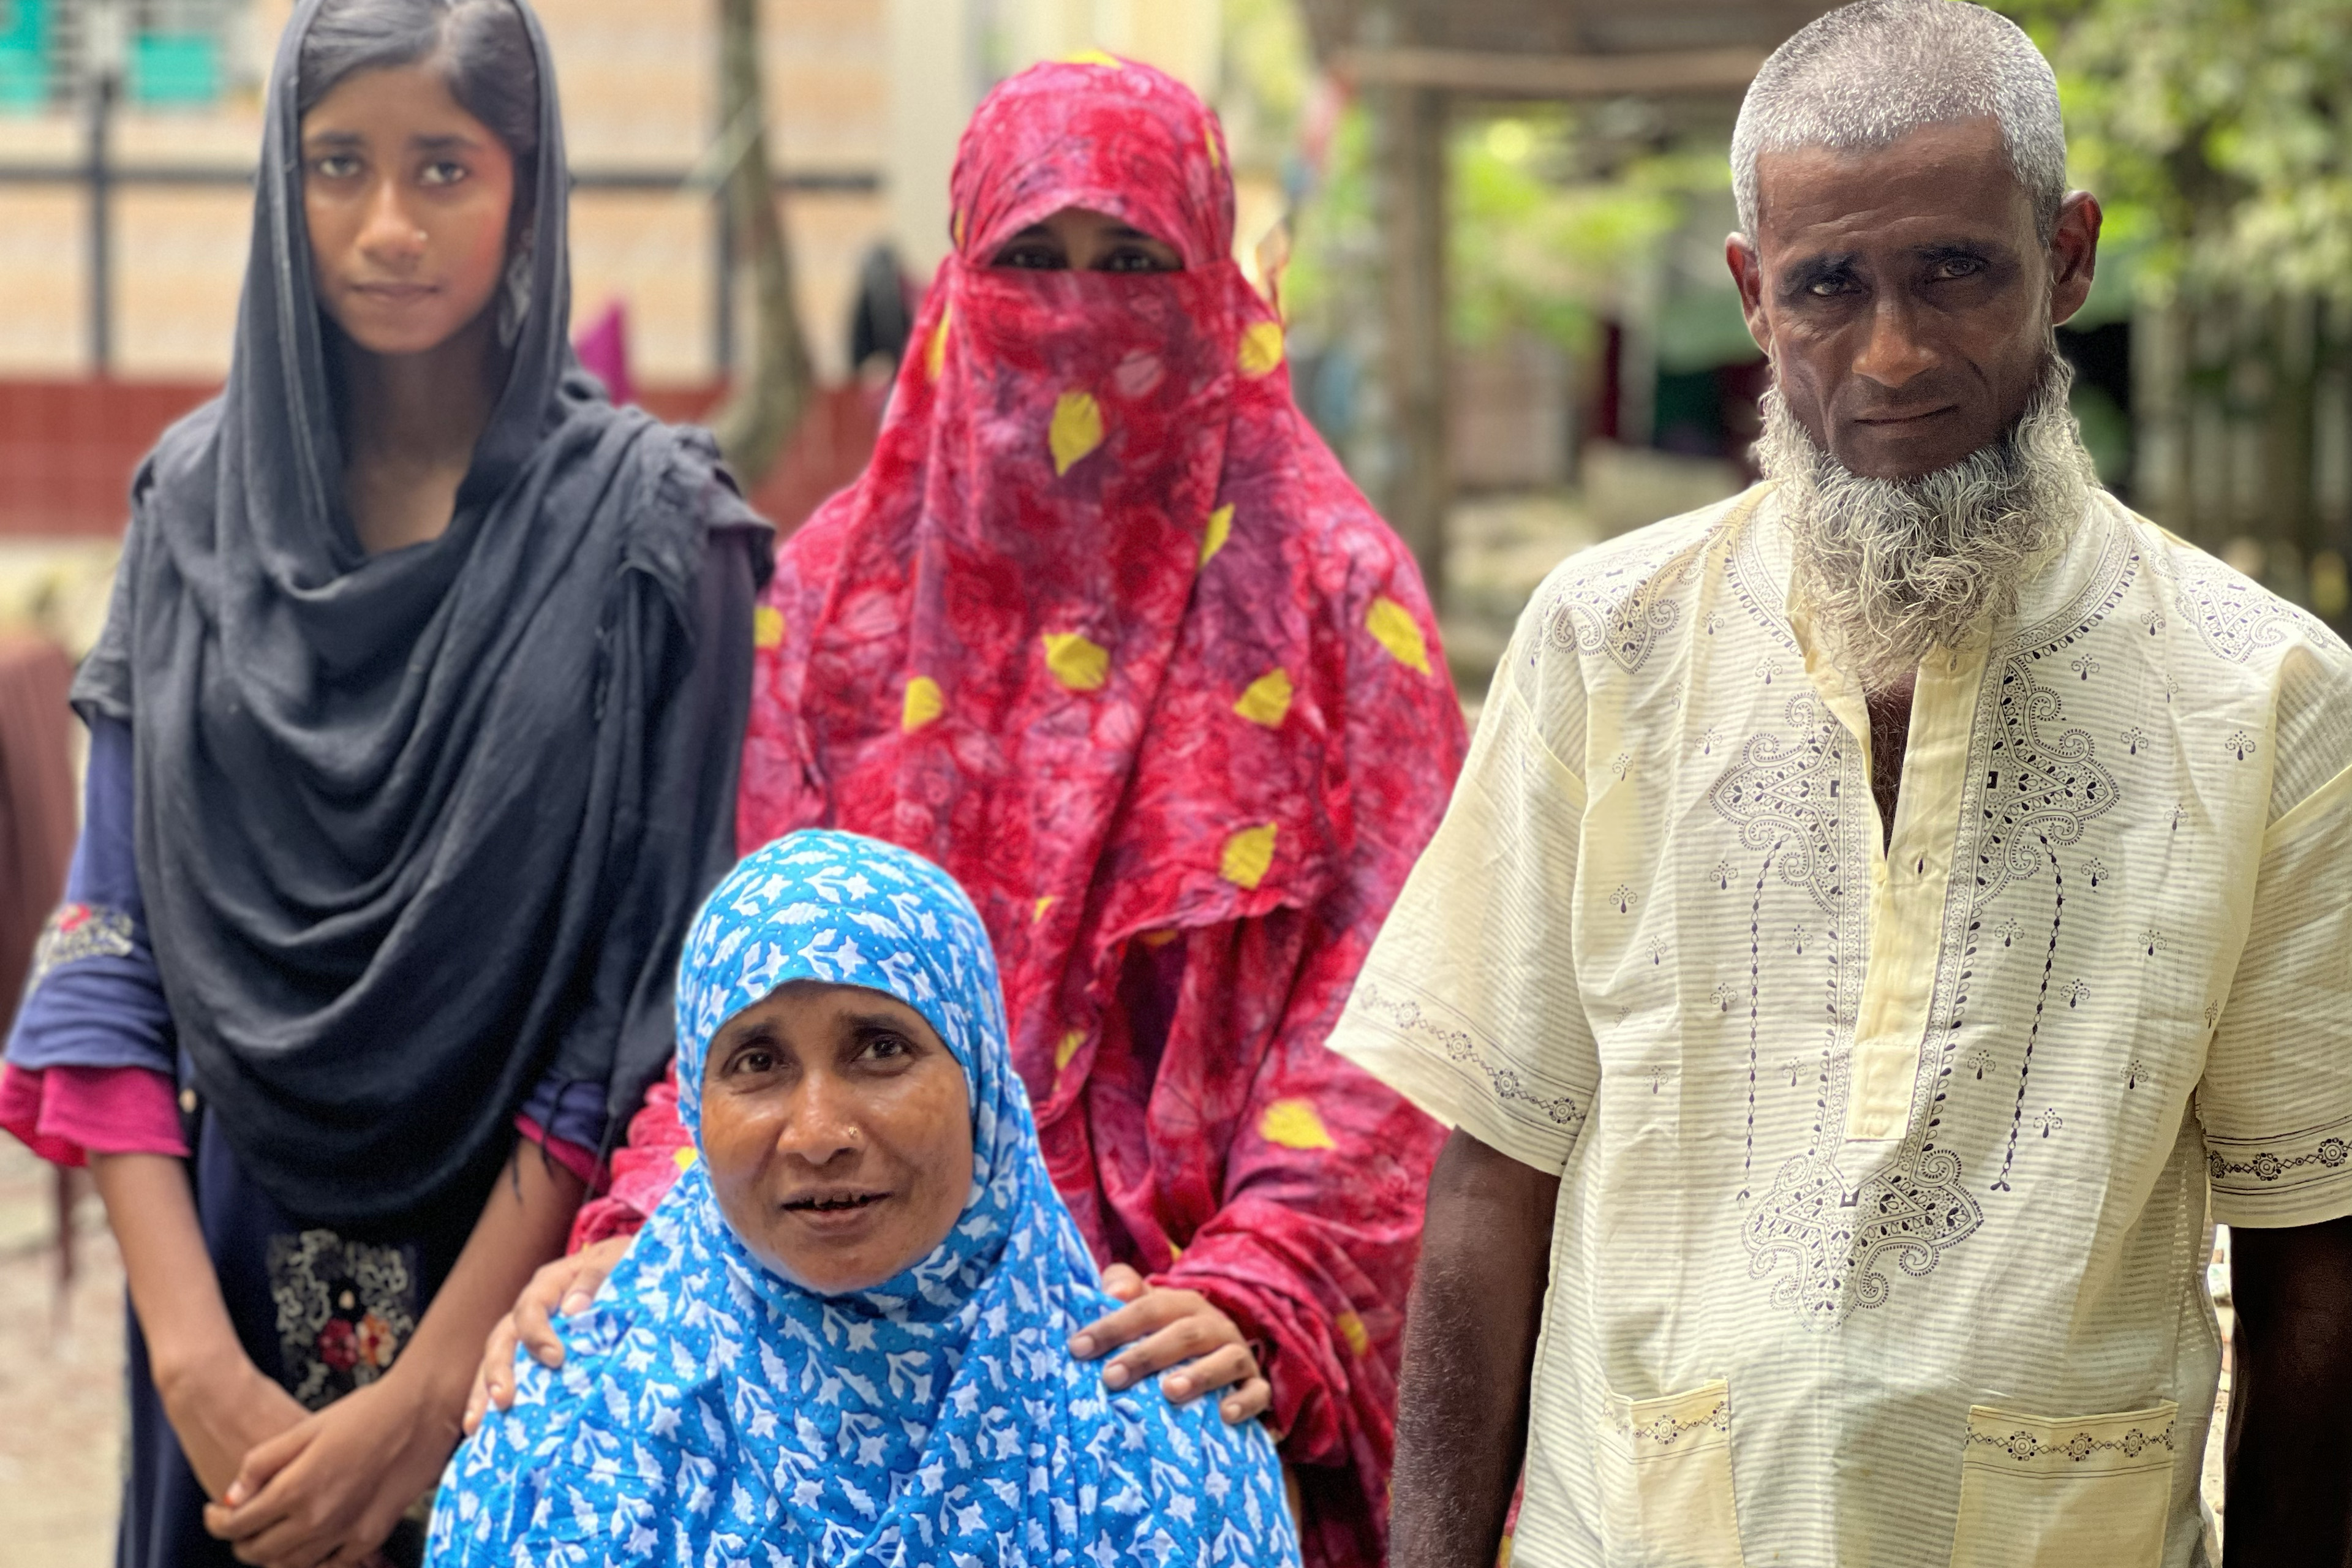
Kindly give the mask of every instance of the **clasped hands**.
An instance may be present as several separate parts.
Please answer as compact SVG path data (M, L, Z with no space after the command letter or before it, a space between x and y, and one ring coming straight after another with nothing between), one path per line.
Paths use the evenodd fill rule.
M1129 1266L1116 1263L1104 1272L1104 1289L1124 1305L1085 1326L1068 1342L1071 1352L1084 1361L1107 1356L1105 1384L1117 1391L1160 1373L1162 1391L1181 1405L1211 1391L1224 1390L1219 1411L1227 1424L1239 1425L1264 1414L1271 1406L1271 1388L1238 1325L1198 1291L1151 1285ZM491 1405L510 1408L515 1393L514 1355L519 1344L549 1368L562 1366L566 1351L551 1320L583 1311L629 1245L625 1237L607 1239L540 1268L510 1313L492 1331L465 1412L464 1429L470 1435Z
M211 1502L204 1513L207 1531L229 1543L236 1561L261 1568L379 1568L379 1547L416 1499L434 1485L459 1434L446 1412L455 1402L432 1397L421 1371L403 1376L399 1368L316 1413L309 1412L241 1354L183 1371L158 1368L157 1387L181 1446Z

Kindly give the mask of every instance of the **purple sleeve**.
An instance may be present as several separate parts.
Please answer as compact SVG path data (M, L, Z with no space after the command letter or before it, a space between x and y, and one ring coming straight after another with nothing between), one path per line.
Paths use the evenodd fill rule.
M149 941L134 853L132 742L128 723L103 716L92 717L82 828L68 871L66 898L44 930L5 1056L11 1065L33 1071L55 1068L144 1068L178 1080L175 1037Z
M585 1150L593 1157L604 1145L607 1123L603 1086L577 1081L566 1082L551 1074L541 1079L518 1112L549 1137Z

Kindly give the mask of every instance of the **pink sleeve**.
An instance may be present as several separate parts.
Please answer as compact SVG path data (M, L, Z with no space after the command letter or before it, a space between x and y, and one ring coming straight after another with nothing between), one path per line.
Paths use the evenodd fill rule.
M575 1218L570 1242L572 1251L611 1237L632 1236L644 1224L681 1171L693 1161L693 1145L678 1117L674 1063L648 1091L643 1107L630 1121L627 1142L612 1154L610 1191L583 1205Z
M0 1077L0 1127L16 1135L43 1159L62 1166L82 1167L89 1153L156 1153L185 1158L191 1153L183 1135L173 1080L160 1072L138 1067L97 1068L63 1066L31 1070L10 1063Z
M593 1194L602 1192L604 1185L595 1152L577 1143L551 1133L528 1113L517 1113L514 1127L520 1137L540 1146L551 1159L581 1180Z

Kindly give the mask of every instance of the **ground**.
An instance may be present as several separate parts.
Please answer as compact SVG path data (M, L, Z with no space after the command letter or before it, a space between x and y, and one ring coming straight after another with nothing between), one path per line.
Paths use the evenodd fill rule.
M61 1303L57 1291L54 1173L13 1139L0 1134L0 1568L100 1568L110 1562L122 1465L124 1307L121 1265L94 1196L77 1206L78 1278Z

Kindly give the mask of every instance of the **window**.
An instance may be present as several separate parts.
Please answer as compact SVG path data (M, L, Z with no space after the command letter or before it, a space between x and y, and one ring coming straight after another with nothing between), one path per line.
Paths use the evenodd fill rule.
M244 81L246 64L236 47L247 20L248 0L0 0L0 110L32 111L66 105L79 97L92 68L116 72L122 99L132 105L161 108L210 106Z

